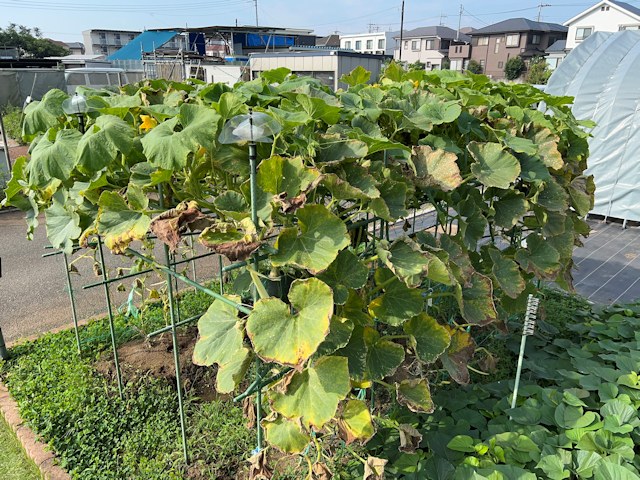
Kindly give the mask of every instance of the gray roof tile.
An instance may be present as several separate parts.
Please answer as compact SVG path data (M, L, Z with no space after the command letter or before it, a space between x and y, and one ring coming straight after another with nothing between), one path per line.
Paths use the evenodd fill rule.
M556 32L567 32L568 28L559 24L544 22L538 22L524 18L512 18L475 30L468 35L472 36L476 36L494 33L520 32L529 31Z

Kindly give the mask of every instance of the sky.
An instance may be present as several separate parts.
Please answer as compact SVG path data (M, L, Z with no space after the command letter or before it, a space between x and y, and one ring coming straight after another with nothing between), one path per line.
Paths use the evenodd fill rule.
M107 2L102 0L0 0L0 27L5 27L10 23L40 28L45 37L67 42L82 41L81 31L91 29L118 29L135 31L147 29L189 26L196 27L221 25L256 25L256 13L254 0L181 0L115 0ZM402 0L258 0L258 21L261 26L313 29L316 35L358 33L364 33L371 29L400 30ZM522 17L537 20L540 0L509 1L505 0L463 0L461 25L478 28L510 18ZM419 27L442 24L455 29L458 25L461 4L452 2L438 2L419 0L405 0L404 28L408 30ZM547 2L542 9L541 21L562 23L594 4L598 0L543 0ZM630 0L631 5L640 6L640 0Z

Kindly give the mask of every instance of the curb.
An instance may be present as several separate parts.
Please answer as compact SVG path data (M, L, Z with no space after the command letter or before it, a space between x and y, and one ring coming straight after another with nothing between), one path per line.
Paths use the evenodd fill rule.
M56 463L56 456L53 452L46 450L49 446L39 441L35 433L29 428L23 425L24 421L19 414L19 409L17 403L11 397L5 385L0 382L0 411L16 435L27 455L36 465L39 469L42 476L47 480L71 480L71 476L58 465Z

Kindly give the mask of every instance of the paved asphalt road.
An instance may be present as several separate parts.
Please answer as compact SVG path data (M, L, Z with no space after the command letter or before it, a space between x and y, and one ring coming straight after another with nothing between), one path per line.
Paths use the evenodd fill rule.
M72 323L72 317L62 255L41 258L43 253L53 251L43 249L48 243L43 215L40 219L40 226L36 229L33 241L26 240L26 225L23 212L0 212L0 257L2 269L0 280L0 327L7 342L24 336L47 331L53 328ZM104 286L83 291L82 286L100 281L93 272L93 259L84 258L75 263L80 275L72 275L72 279L79 319L106 313ZM198 260L197 266L198 280L212 278L218 273L218 262L217 255ZM127 266L125 262L105 249L105 259L111 272L117 268ZM128 293L117 292L114 283L112 288L113 304L117 307L126 301ZM156 258L162 258L160 247L156 245ZM86 249L70 257L69 261L82 255ZM137 249L141 244L135 241L132 246ZM198 245L198 253L204 253L204 249ZM130 288L130 280L124 280L125 285Z
M44 246L48 245L43 218L35 233L33 242L26 239L26 226L21 212L0 212L0 257L2 264L2 275L0 279L0 326L7 341L72 323L72 317L61 255L43 258ZM589 222L594 230L583 248L575 248L574 259L581 269L574 273L577 292L592 300L601 302L628 301L640 297L640 262L635 261L640 255L640 227L634 226L624 229L617 223L606 224L590 219ZM81 286L99 281L94 274L91 259L84 258L75 263L81 275L72 275L78 314L79 319L106 313L104 287L83 290ZM218 272L218 260L216 255L197 261L198 280L213 278ZM122 259L105 251L106 261L111 273L118 267L128 266ZM430 228L434 221L432 212L416 217L416 229ZM115 308L124 303L128 294L117 292L114 284L111 290ZM403 233L401 222L390 230L391 238ZM156 258L163 258L158 244L155 252ZM198 253L203 253L205 249L198 245ZM73 259L83 254L87 250L77 253ZM139 248L140 244L136 241L132 247ZM125 280L125 285L130 288L130 280Z

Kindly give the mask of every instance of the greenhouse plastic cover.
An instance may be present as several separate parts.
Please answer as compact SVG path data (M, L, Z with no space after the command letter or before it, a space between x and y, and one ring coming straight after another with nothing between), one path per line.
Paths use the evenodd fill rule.
M571 51L554 72L544 92L554 95L576 97L572 109L575 117L580 120L593 120L597 125L591 132L593 137L589 139L590 154L586 173L594 176L596 187L594 208L591 213L634 221L640 221L640 31L627 30L614 33L596 32Z

